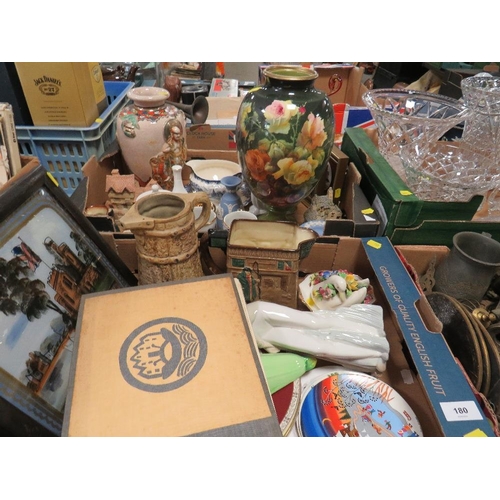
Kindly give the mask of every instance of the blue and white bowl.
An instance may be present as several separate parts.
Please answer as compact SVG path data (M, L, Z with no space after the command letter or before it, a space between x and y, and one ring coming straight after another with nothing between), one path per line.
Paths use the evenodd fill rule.
M185 164L190 167L192 171L190 175L190 190L204 192L208 195L212 202L218 203L223 194L227 191L221 181L222 177L232 176L241 174L241 166L237 163L226 160L190 160Z

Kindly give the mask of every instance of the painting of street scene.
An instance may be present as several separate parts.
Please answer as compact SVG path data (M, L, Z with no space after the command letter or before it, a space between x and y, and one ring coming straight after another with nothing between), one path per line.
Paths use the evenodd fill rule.
M66 397L76 325L81 298L83 294L121 287L116 278L106 266L105 260L77 227L71 227L74 222L52 207L41 204L31 208L25 207L20 215L0 224L0 369L21 382L58 411L63 411Z

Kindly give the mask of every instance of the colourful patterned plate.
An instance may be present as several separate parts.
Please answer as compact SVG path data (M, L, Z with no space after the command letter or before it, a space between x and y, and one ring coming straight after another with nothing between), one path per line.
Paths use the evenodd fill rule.
M366 374L331 366L313 369L301 378L302 386L302 397L300 409L296 421L297 435L305 437L422 437L422 431L416 415L403 398L392 388L384 382Z
M272 394L272 398L280 426L283 436L287 436L294 425L298 411L300 402L301 386L300 379L298 379Z

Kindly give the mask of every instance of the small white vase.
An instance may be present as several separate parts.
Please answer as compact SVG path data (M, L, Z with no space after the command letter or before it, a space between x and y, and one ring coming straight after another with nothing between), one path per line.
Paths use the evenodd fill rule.
M186 193L188 192L184 186L183 180L182 177L182 171L183 167L180 165L175 165L172 167L173 175L173 185L172 192L175 193Z

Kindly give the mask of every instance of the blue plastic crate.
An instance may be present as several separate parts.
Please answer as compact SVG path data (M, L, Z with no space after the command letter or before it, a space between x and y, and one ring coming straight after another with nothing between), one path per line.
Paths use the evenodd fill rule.
M46 126L48 127L20 126L16 127L19 148L22 155L38 157L41 163L53 176L68 196L72 194L83 177L82 168L93 154L99 159L116 139L116 117L128 100L127 93L134 86L134 82L124 82L104 81L109 105L92 126L84 128Z

